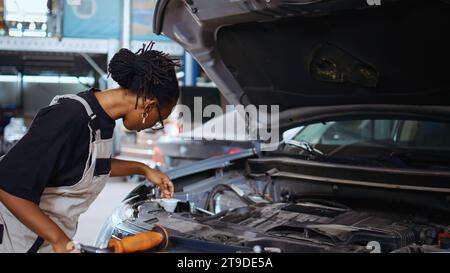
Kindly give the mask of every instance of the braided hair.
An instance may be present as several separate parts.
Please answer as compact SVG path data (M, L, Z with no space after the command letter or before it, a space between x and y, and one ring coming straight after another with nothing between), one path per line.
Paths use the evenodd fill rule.
M159 104L163 106L167 105L175 100L179 98L179 89L174 67L179 65L169 58L168 54L152 49L155 42L150 42L147 46L143 43L143 47L134 53L127 49L123 48L113 56L109 64L108 71L112 78L123 88L129 90L137 95L135 107L136 109L140 97L144 101L149 98L156 98Z

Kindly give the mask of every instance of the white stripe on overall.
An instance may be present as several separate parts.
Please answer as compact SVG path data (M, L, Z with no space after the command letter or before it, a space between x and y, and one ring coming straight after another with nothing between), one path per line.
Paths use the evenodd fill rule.
M73 238L76 232L78 220L80 215L85 212L104 187L109 174L95 176L94 172L96 164L96 159L109 159L112 154L112 139L101 139L100 130L92 127L93 122L96 117L88 103L82 97L75 95L65 95L63 96L56 96L52 101L50 105L58 103L59 99L66 98L77 100L82 104L91 120L87 125L90 130L90 142L88 159L81 180L72 186L50 187L46 187L41 197L39 206L65 233L69 238ZM38 236L30 230L14 217L4 205L0 203L0 224L4 225L3 241L0 245L0 252L26 252L31 250L36 243ZM37 252L52 252L51 246L48 242L44 242Z

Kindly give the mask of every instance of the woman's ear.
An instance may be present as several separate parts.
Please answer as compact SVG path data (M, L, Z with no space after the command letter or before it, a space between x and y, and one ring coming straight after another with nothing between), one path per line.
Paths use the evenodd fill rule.
M156 98L147 98L144 102L143 104L144 112L149 113L151 112L154 107L156 107L157 102Z

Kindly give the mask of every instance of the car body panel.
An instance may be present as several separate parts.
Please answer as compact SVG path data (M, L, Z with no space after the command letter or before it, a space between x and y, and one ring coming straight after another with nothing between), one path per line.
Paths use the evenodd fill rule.
M449 5L438 1L414 1L410 6L401 1L385 1L381 7L372 7L361 1L272 1L268 2L254 1L214 1L202 0L191 2L179 0L159 1L154 24L156 33L163 33L180 44L193 55L231 104L278 104L282 111L301 107L359 105L449 105L448 79L444 74L443 60L450 60L450 54L444 49L450 46L441 38L450 24L448 17ZM378 81L372 86L368 77L367 81L358 79L334 82L314 78L309 68L319 49L329 42L334 49L323 49L327 58L335 60L342 58L342 63L336 60L337 65L350 66L359 61L375 68ZM284 39L297 36L303 40L279 43ZM276 34L275 30L290 29L289 35ZM408 28L402 35L398 35L398 28ZM280 122L287 120L287 115L281 115ZM411 69L410 60L414 60L416 67ZM284 64L288 70L279 75ZM335 53L342 49L348 53ZM361 70L366 66L355 65ZM283 88L284 83L289 84Z

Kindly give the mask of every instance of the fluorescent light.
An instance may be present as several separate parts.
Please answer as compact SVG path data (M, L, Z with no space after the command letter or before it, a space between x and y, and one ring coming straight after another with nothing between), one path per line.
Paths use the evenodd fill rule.
M83 83L90 84L92 85L95 81L93 77L80 77L78 78L74 76L24 76L24 82L37 83L52 83L73 84L78 84Z
M59 78L59 83L65 83L78 84L79 82L77 78L78 77L66 76L62 76L60 77Z
M0 75L0 82L15 82L19 81L19 79L17 75Z
M61 76L59 79L59 83L76 84L86 84L93 85L95 81L96 80L92 77L77 77L79 78L72 76Z
M93 85L95 83L95 79L92 77L79 77L79 82L83 83L84 84Z
M29 83L59 83L59 76L28 76L28 75L23 77L23 81Z
M92 85L95 83L95 79L92 77L86 77L64 76L38 76L25 75L22 80L27 83L49 83L72 84L85 84ZM16 75L0 75L0 82L17 82L21 79Z

